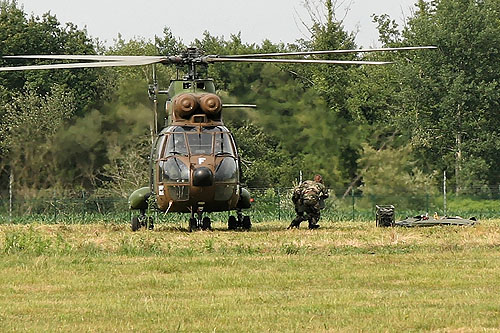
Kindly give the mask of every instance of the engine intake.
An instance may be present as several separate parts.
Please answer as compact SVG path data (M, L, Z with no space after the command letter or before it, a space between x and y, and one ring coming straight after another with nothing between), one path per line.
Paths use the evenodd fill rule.
M193 112L198 106L198 101L196 97L192 94L181 94L174 99L173 104L173 109L176 115L182 118L187 119L190 117Z
M218 114L221 110L222 108L222 102L219 96L218 96L214 94L206 94L201 96L199 101L201 108L206 114L210 116L214 116Z
M205 114L208 118L216 120L220 118L222 107L222 102L219 96L210 93L202 94L184 93L175 97L172 103L173 111L176 116L183 119L190 119L193 114Z

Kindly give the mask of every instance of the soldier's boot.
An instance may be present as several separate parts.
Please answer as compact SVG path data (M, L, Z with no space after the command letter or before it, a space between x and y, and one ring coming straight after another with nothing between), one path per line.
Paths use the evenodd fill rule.
M288 227L287 229L297 228L297 230L300 226L300 224L303 220L303 218L299 216L295 218Z
M309 221L309 229L316 229L320 227L321 226L317 224L317 220L314 218L310 220Z

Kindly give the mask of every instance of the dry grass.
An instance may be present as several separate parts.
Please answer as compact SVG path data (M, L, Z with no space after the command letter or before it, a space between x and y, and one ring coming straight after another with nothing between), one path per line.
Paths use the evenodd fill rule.
M380 229L371 224L351 222L323 223L320 230L286 230L284 223L273 222L257 224L251 232L227 232L222 225L215 225L216 231L188 233L179 225L162 225L153 232L143 231L131 233L125 225L62 225L0 226L0 331L228 331L383 331L418 330L467 332L472 331L497 331L500 324L500 220L488 220L472 228L454 227L437 227L417 229Z

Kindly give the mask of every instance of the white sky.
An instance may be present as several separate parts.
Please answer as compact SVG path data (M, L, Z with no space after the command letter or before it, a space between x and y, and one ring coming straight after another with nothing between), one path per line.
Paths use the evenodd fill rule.
M132 0L78 0L18 0L19 4L24 6L25 11L30 14L40 15L49 11L57 17L61 23L72 22L80 28L86 27L88 32L92 37L96 37L107 45L112 45L119 33L127 40L135 36L151 39L156 35L162 35L163 27L169 27L174 35L182 39L186 45L196 38L202 38L203 31L207 30L213 35L228 38L230 34L241 32L243 42L260 44L266 38L275 43L279 42L290 43L299 38L309 38L307 31L300 22L303 21L310 22L309 16L303 5L304 0L218 0L214 1L202 0L148 0L144 1ZM378 46L376 27L372 22L371 15L387 13L401 25L405 17L410 15L417 0L337 0L338 5L343 3L337 13L337 18L344 18L346 6L350 3L350 10L344 20L344 25L349 32L359 30L356 40L357 44L364 47Z

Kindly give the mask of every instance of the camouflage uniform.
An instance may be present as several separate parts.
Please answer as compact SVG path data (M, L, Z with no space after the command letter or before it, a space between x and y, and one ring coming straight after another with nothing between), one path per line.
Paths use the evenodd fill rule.
M323 200L328 197L328 192L325 186L320 182L309 180L303 182L295 188L292 196L292 200L294 204L296 213L297 215L288 228L300 228L300 223L307 220L309 224L309 229L314 229L320 227L317 223L320 218L320 210L325 207Z

